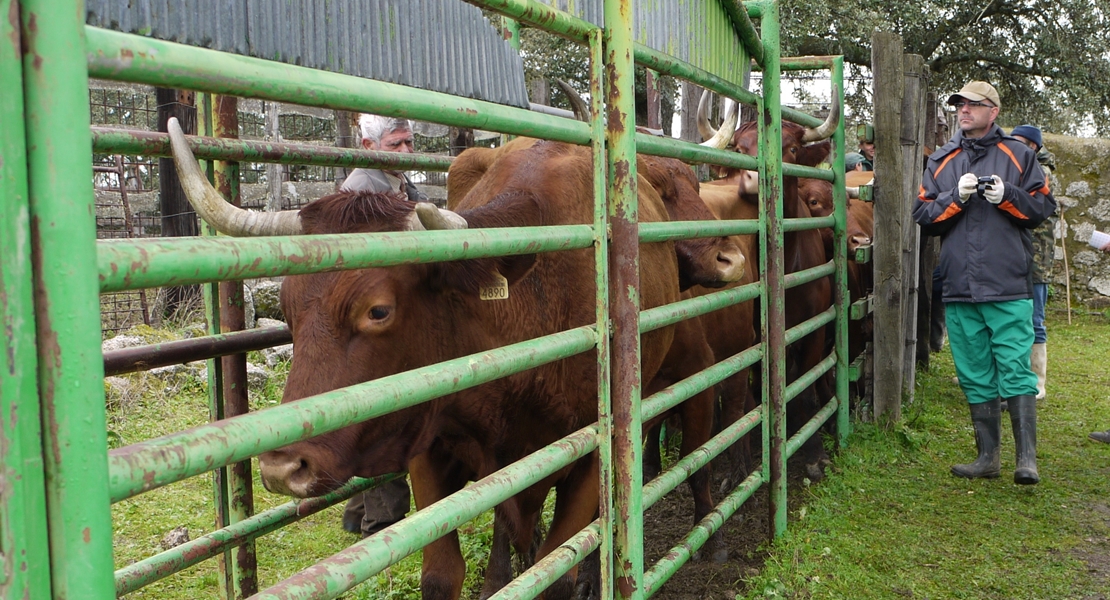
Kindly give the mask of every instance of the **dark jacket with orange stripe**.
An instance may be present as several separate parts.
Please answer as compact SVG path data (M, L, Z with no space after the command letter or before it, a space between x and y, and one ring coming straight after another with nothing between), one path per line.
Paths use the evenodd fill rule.
M1031 230L1055 211L1056 203L1046 183L1033 151L1012 137L1005 136L996 124L978 140L964 139L962 130L929 157L919 196L914 202L913 216L925 235L943 236L939 269L943 278L943 301L948 302L990 302L1032 298L1031 266L1033 259ZM960 202L957 188L960 177L969 172L982 176L998 175L1006 184L1002 201L996 206L975 193L964 203Z

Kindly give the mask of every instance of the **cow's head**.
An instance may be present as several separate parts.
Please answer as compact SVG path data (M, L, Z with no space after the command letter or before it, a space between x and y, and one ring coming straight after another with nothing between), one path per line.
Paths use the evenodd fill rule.
M799 200L806 205L812 217L825 217L833 214L834 207L833 202L832 183L822 180L804 178L799 180L798 189ZM871 244L871 233L868 224L860 222L854 210L848 210L846 223L847 243L849 254L853 255L857 248ZM828 228L822 228L821 233L827 249L832 249L833 231Z
M478 290L503 275L510 285L524 276L534 264L535 255L518 256L429 264L418 264L291 276L283 281L281 303L293 336L295 351L282 402L289 402L431 364L484 348L482 328L464 327L466 306L478 303ZM259 456L263 483L270 491L301 497L315 496L334 489L354 475L368 477L406 469L410 458L426 450L435 436L441 400L383 415ZM427 203L413 204L399 194L340 193L316 200L297 213L250 213L226 204L201 174L175 121L170 127L177 164L189 199L219 231L235 234L334 234L458 228L467 227L467 218ZM465 213L483 227L494 227L505 221L527 221L537 213L535 199L524 193L496 198L485 207Z
M740 249L728 235L720 237L687 239L675 244L679 270L680 288L684 290L695 285L717 288L743 278L745 258ZM641 155L638 160L638 172L660 196L668 212L669 218L674 221L716 220L715 216L708 208L699 194L699 184L692 170L682 162L674 159Z

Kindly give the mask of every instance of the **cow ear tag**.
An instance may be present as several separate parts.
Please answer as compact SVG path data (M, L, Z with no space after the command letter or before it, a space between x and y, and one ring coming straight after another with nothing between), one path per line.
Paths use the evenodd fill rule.
M480 287L479 294L481 300L501 300L508 299L509 295L509 287L507 279L497 271L493 271L494 283L490 285L485 285Z

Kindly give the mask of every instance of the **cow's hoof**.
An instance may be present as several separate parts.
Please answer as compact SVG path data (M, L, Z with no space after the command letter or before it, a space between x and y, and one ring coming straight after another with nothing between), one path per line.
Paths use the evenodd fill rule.
M813 483L817 483L823 480L825 476L822 463L820 462L805 465L806 476Z

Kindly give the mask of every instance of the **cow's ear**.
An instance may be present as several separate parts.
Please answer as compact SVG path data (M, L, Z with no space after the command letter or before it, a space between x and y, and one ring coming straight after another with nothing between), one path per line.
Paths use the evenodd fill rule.
M483 299L503 299L509 297L509 288L523 278L535 266L536 254L524 255L431 264L429 282L436 289L450 288L469 296L479 297Z
M808 145L802 147L796 163L809 166L816 166L826 159L831 149L831 143L828 139L820 142Z

